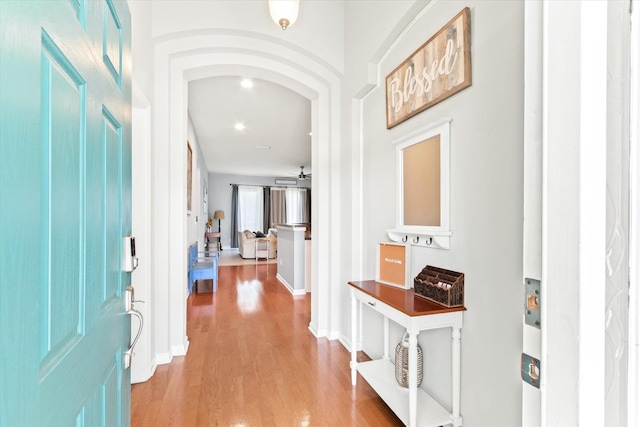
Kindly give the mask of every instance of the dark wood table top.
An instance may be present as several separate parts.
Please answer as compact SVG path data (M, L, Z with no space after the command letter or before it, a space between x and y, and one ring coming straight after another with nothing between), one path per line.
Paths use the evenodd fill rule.
M461 311L466 311L466 307L459 307L449 308L426 299L415 294L413 289L404 289L371 280L353 281L348 282L349 285L402 312L409 316L419 316L437 314Z

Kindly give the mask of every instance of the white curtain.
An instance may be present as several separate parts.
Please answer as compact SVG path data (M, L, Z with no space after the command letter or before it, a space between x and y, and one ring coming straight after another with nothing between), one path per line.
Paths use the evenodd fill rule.
M286 188L286 215L287 223L304 223L309 222L309 207L307 204L307 188Z
M264 231L264 223L263 219L264 215L263 190L263 187L253 186L238 186L238 230L241 231L247 230L254 231Z

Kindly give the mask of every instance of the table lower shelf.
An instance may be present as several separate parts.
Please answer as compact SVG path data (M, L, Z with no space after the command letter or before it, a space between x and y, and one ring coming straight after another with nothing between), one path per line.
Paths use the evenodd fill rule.
M409 425L409 390L402 387L398 384L395 378L395 365L389 360L382 359L357 363L357 370L361 375L401 420L405 425ZM436 427L453 423L452 415L422 389L418 387L417 392L417 408L416 415L417 425L428 427Z

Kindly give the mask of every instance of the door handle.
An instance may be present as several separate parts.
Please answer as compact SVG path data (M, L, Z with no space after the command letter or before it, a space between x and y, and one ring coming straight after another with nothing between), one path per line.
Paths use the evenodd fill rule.
M132 308L126 314L131 315L137 317L139 321L139 326L138 331L134 339L131 343L128 349L125 353L125 369L129 368L131 364L131 359L134 354L133 350L136 344L140 337L143 327L143 317L141 313L137 310Z
M125 353L125 370L131 366L131 359L134 354L133 350L136 344L140 337L143 327L144 322L143 319L143 315L137 310L133 306L135 302L140 302L144 303L144 301L134 301L134 291L131 285L127 287L125 297L126 314L137 317L139 321L139 327L134 339Z

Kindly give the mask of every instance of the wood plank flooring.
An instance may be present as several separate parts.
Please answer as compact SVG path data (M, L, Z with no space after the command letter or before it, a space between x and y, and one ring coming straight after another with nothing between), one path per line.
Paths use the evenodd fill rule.
M339 342L315 338L308 329L310 317L310 300L308 296L294 297L275 279L276 265L264 265L219 267L218 293L212 294L201 284L198 294L188 297L187 325L190 347L186 356L174 358L171 364L158 366L155 374L148 382L132 385L132 414L131 423L133 427L164 426L403 426L401 422L360 376L355 387L350 386L349 354Z

